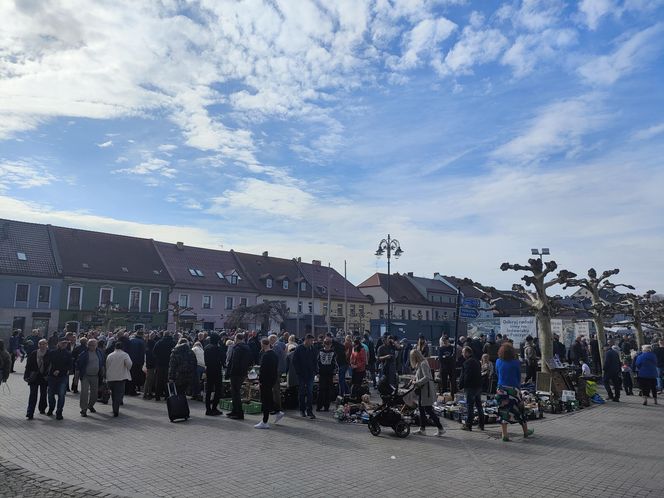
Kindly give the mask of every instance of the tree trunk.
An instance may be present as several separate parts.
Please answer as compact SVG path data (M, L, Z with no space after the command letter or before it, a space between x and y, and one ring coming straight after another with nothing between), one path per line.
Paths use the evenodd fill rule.
M640 352L642 347L645 343L645 340L643 331L641 323L638 321L636 321L635 325L638 350L636 350Z
M606 344L605 332L602 318L598 316L593 318L593 321L596 329L597 337L599 352L601 372L605 371L604 370L604 355L603 353L605 344Z
M537 316L537 321L539 333L539 343L542 356L541 371L544 372L550 372L550 370L547 361L553 358L553 352L552 335L550 317L539 314Z

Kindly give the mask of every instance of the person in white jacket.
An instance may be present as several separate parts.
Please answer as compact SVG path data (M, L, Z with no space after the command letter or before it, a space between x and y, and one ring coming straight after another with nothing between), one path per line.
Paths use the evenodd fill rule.
M125 390L125 381L132 379L130 371L132 364L130 357L123 349L123 345L121 341L116 341L114 351L106 359L106 379L111 392L113 415L116 418L119 414L119 408L122 403Z

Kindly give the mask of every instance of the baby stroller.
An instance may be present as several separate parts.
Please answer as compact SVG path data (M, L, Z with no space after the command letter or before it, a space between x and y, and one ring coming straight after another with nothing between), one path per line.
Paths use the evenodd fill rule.
M404 409L406 405L404 401L404 397L413 391L413 387L401 393L391 385L391 393L382 394L387 390L380 391L383 402L369 415L368 428L372 435L379 436L381 432L381 427L391 427L398 438L406 438L410 433L410 422L404 414Z

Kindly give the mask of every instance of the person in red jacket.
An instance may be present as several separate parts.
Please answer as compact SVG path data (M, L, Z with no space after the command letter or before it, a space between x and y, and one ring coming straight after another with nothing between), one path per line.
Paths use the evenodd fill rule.
M367 359L367 355L365 350L361 343L359 338L354 340L353 350L350 359L350 364L352 369L351 392L352 397L359 399L361 395L360 390L366 375Z

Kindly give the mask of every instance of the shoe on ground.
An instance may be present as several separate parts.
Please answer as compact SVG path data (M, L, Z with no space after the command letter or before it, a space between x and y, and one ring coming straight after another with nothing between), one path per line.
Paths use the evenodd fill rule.
M205 413L206 416L213 416L212 410L206 410Z
M39 410L39 413L43 415L47 414L46 413L46 411L44 410Z
M212 417L213 416L219 416L223 414L223 412L215 408L211 410Z
M534 429L528 429L524 434L524 438L526 438L532 436L534 433Z
M50 417L51 416L53 416L53 410L47 410L49 411L45 414Z
M31 415L26 415L26 418L29 420L33 420L33 416Z
M316 419L316 417L313 413L313 412L308 414L308 418L312 420Z
M465 425L463 425L461 429L465 431L472 431L472 427Z
M157 396L153 399L158 402L162 400L161 399L159 396Z
M444 435L445 433L445 429L443 428L439 429L438 428L435 434L436 437L440 437Z
M244 420L244 415L242 414L230 414L232 415L227 415L228 417L229 418L233 420Z
M300 412L301 416L302 418L303 416L303 418L307 416L308 415L304 412Z
M426 433L424 429L419 428L413 431L412 430L412 434L417 435L426 435Z
M89 405L88 410L92 413L96 413L96 409L94 407L90 406Z
M87 417L87 413L86 410L81 410L80 413L82 417Z
M508 436L503 436L502 439L503 442L510 442L510 440Z
M56 414L56 420L63 420L63 418L62 414Z
M273 423L276 424L285 416L285 413L282 411L280 411L275 414L275 418Z
M611 401L618 402L619 402L619 399L617 398L613 398L613 400Z
M262 422L262 421L255 425L254 424L254 428L259 429L270 429L269 423Z

